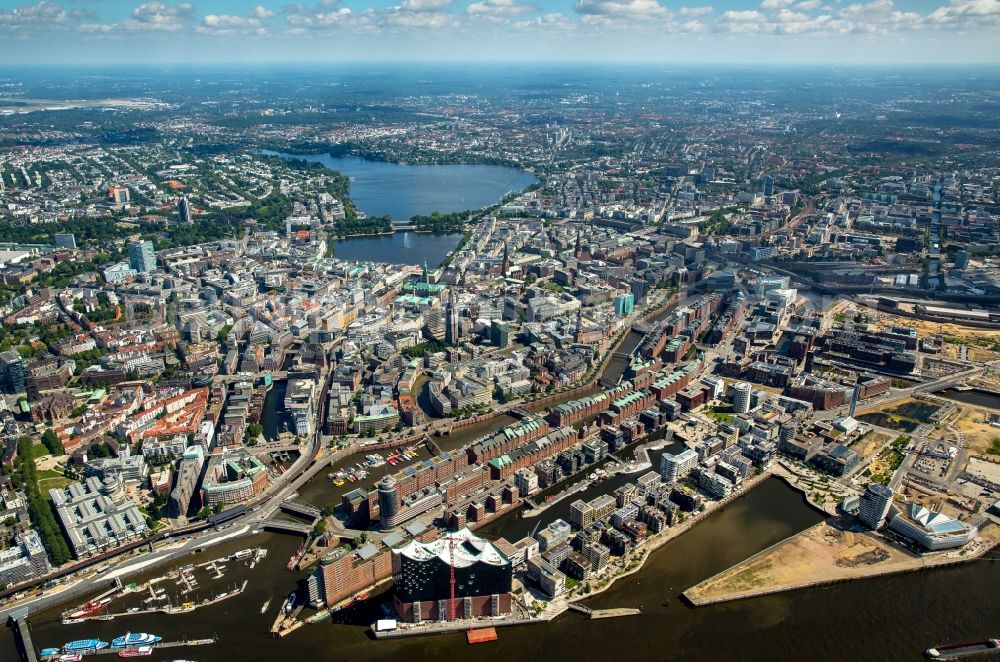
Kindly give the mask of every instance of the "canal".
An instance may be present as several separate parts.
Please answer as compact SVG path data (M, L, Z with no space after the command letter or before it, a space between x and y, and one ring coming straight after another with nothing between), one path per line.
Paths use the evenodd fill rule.
M981 407L1000 410L1000 394L990 391L979 389L958 390L954 388L950 388L945 390L937 392L936 395L966 404Z

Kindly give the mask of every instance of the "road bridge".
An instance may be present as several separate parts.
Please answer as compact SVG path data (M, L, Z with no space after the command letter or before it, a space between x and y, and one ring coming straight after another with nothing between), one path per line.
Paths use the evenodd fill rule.
M299 522L293 522L289 520L279 519L269 519L261 522L263 528L279 532L306 535L308 535L313 529L312 525Z

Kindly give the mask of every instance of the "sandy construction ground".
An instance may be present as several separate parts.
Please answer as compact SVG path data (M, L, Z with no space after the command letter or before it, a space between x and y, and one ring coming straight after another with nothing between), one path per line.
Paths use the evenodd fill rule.
M994 427L985 422L987 410L964 406L959 408L959 412L954 421L955 427L962 432L964 438L966 450L972 455L980 456L995 461L1000 461L1000 455L990 452L994 440L1000 440L1000 428Z
M988 526L981 533L981 537L964 550L932 555L920 556L890 545L874 534L845 532L823 522L689 589L685 594L694 604L707 604L847 580L918 569L973 557L995 543L1000 534L1000 527Z

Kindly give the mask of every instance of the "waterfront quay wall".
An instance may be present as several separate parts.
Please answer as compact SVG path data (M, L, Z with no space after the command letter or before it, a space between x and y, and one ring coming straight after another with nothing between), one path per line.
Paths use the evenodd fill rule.
M388 631L377 631L374 625L370 628L376 640L392 639L411 636L434 635L461 632L480 627L505 627L541 624L549 622L545 619L534 618L507 618L493 620L425 623Z
M634 567L607 578L606 583L587 594L580 593L553 602L551 611L547 610L544 617L551 620L567 609L569 604L585 601L611 588L616 581L640 571L654 551L686 532L714 512L723 508L734 500L743 496L773 475L768 471L752 476L743 481L731 494L718 501L708 501L704 512L687 518L679 524L666 528L659 533L646 539L623 559L623 565L636 555L642 553L639 563ZM602 580L603 576L595 575L590 580Z

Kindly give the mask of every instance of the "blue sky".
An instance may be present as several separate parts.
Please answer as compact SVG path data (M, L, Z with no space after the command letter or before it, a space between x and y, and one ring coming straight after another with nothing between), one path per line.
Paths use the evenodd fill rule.
M833 63L852 64L1000 63L1000 0L729 0L680 2L673 0L314 0L290 3L283 0L188 0L177 2L162 0L0 0L0 59L5 65L35 63L173 63L395 60L470 61L527 60L780 63L789 64Z

